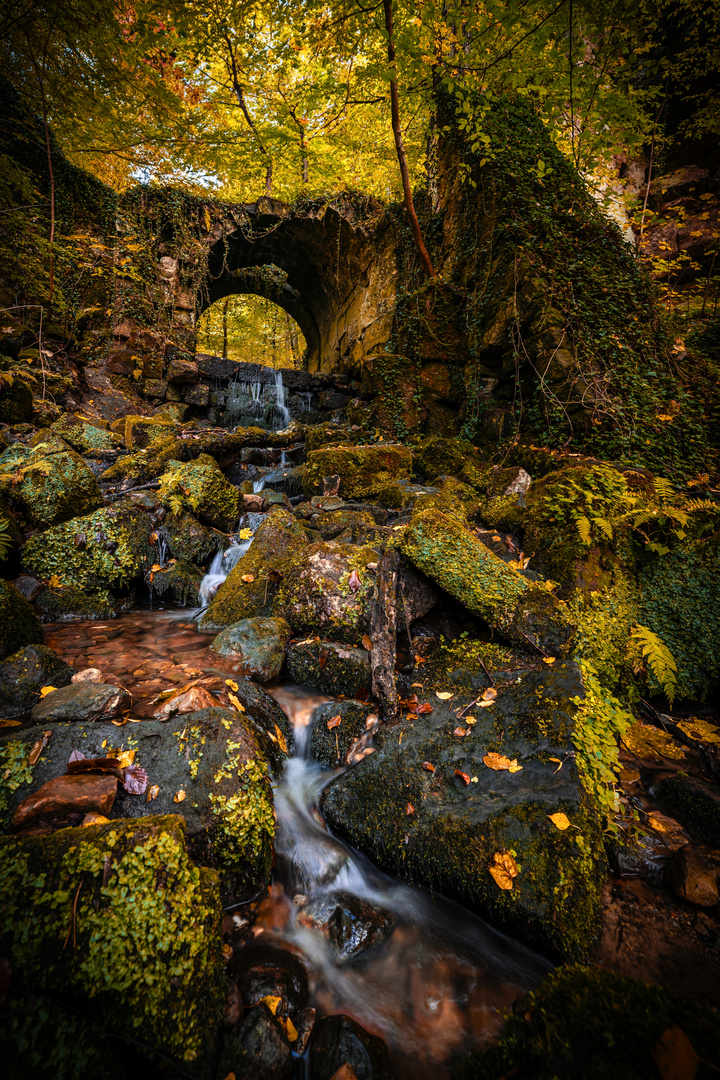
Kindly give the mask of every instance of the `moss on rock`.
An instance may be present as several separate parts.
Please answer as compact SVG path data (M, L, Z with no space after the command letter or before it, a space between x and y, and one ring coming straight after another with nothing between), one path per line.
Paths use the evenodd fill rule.
M20 506L26 519L34 525L45 528L101 507L103 501L95 476L81 457L59 438L48 442L42 442L31 448L16 444L0 455L0 481L4 493Z
M38 597L36 603L44 621L55 622L62 622L109 619L118 614L118 604L108 591L103 589L87 592L72 585L68 585L60 588L46 588Z
M220 550L227 545L227 536L201 524L192 514L185 512L177 514L171 512L166 515L158 532L168 546L171 556L179 560L201 565L206 563Z
M125 589L152 565L153 553L150 543L150 521L147 513L130 502L123 501L54 527L28 541L23 552L23 565L27 571L44 580L56 576L62 585L70 585L87 592L105 589Z
M338 446L310 451L307 456L307 472L302 486L307 496L322 493L324 476L340 475L340 493L343 499L365 499L376 495L400 479L409 479L412 468L412 451L407 447L396 445L381 446Z
M0 659L16 652L27 645L43 645L43 633L40 621L30 604L14 587L11 583L0 579Z
M238 490L227 481L213 459L205 455L188 464L170 460L161 478L160 501L178 514L183 510L191 510L210 525L228 531L237 526L239 512L240 496Z
M313 544L297 553L288 561L280 588L276 607L297 634L315 634L349 644L359 644L370 627L370 611L376 585L375 573L379 557L377 550L368 546L357 546L331 541Z
M135 821L61 830L47 837L1 839L0 901L3 934L13 971L12 996L41 992L59 997L112 1033L146 1043L150 1048L207 1073L214 1049L222 1006L219 922L221 914L216 873L193 866L186 852L184 823L176 816L155 816ZM23 1037L21 1025L4 1024L3 1039L15 1062L29 1061L36 1069L43 1065Z
M51 430L62 438L80 453L91 453L95 450L110 450L119 448L123 442L119 436L94 424L89 420L75 414L66 413L52 424Z
M27 719L40 697L40 691L43 686L61 687L69 683L73 674L73 668L63 660L51 649L43 645L30 645L22 648L0 663L0 714L5 719Z
M155 594L163 600L169 600L181 606L196 606L199 599L199 590L203 577L203 573L197 566L183 560L178 560L172 564L155 571L151 571L148 577L148 583Z

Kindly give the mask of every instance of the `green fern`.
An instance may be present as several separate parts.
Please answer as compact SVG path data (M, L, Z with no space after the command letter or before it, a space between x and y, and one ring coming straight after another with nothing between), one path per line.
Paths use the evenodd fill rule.
M677 665L672 653L659 636L647 627L639 625L633 630L631 636L641 647L644 659L672 705L677 687Z
M653 482L656 495L662 503L670 502L675 496L675 490L670 481L662 477L655 477Z
M10 534L10 520L0 511L0 561L4 561L7 557L12 547L12 538Z

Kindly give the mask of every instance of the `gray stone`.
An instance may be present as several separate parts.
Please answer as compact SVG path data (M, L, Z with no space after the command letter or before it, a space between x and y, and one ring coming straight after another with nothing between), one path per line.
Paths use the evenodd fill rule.
M183 393L183 399L186 404L203 408L207 407L209 400L209 395L210 391L208 386L200 385L195 386L188 386Z
M71 721L90 722L109 719L116 716L130 707L132 700L130 694L121 687L105 684L78 683L61 687L48 694L37 703L32 710L32 718L35 723L47 723L53 721Z
M339 960L347 960L357 956L383 940L393 931L395 920L391 912L376 908L360 897L344 891L338 891L315 897L302 907L297 918L298 925L318 931L324 935L332 944Z
M73 674L73 668L63 660L51 649L43 645L31 645L23 648L0 663L0 713L4 719L26 719L30 717L32 709L39 701L41 688L45 686L63 687L69 683Z
M371 679L370 654L363 648L321 640L288 646L286 661L288 678L295 683L313 688L327 694L354 696L364 689L369 691Z
M368 717L377 720L375 706L359 701L348 700L330 702L316 708L312 717L312 728L309 748L311 757L326 767L334 767L345 763L349 752L356 742L368 729ZM340 716L340 723L329 728L327 723L336 719Z
M389 1059L386 1045L380 1037L370 1034L355 1021L341 1013L321 1018L315 1025L310 1046L311 1077L315 1080L331 1080L343 1065L349 1065L354 1071L357 1080L383 1080L389 1073Z
M212 642L211 649L220 655L236 658L242 663L245 674L266 682L278 677L283 666L285 647L291 636L290 628L284 619L259 617L240 620L221 632Z

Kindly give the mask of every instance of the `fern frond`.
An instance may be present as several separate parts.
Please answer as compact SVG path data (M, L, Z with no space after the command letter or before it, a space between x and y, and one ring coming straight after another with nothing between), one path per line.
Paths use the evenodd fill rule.
M590 521L584 514L578 517L576 522L579 535L582 541L588 546L591 542L591 528Z
M632 632L631 637L639 643L644 657L650 669L672 705L677 687L677 664L672 653L659 636L646 626L638 625Z
M686 502L685 506L685 510L692 513L701 512L720 513L720 504L712 500L704 499L691 499Z
M612 541L613 537L612 526L608 520L599 516L592 519L593 523L608 540Z
M668 502L672 500L675 495L675 490L670 481L662 477L655 477L654 484L655 493L662 502Z

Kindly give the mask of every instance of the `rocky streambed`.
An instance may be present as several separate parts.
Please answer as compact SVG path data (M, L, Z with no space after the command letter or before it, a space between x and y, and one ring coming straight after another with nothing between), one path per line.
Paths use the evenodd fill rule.
M17 535L0 588L0 810L2 817L2 1047L16 1075L328 1078L586 1075L590 1058L623 1076L670 1075L658 1061L690 1060L698 1077L718 1063L718 722L711 702L718 678L711 590L716 571L712 506L692 509L691 493L671 496L690 524L681 539L635 527L640 511L669 518L669 492L647 472L525 448L510 466L455 436L430 436L402 444L379 433L369 442L350 405L339 423L227 432L160 414L105 424L100 417L65 416L48 430L8 430L2 489ZM602 527L581 512L602 502Z

